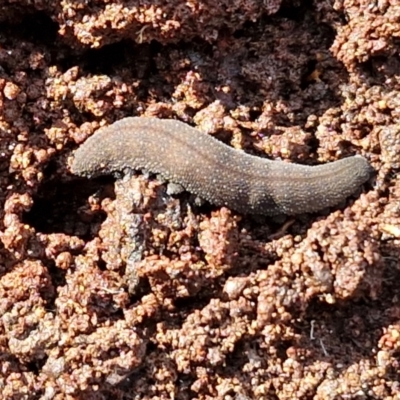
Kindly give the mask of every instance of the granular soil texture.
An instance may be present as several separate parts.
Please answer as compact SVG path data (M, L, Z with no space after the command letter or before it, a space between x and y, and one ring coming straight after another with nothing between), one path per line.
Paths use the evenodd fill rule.
M400 5L395 1L336 0L308 1L239 0L229 1L48 1L0 0L0 399L76 399L266 399L400 399L400 312L399 283L400 215L400 41ZM90 179L75 177L69 169L74 151L99 128L129 115L179 119L232 146L258 156L310 165L322 164L356 154L366 157L377 173L358 194L332 209L308 216L255 218L207 204L198 205L187 192L169 196L166 183L148 173Z

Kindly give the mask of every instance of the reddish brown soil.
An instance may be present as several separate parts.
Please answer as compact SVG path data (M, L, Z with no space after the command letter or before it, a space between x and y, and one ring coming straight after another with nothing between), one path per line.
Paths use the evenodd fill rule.
M397 1L338 0L308 1L241 0L65 1L0 0L0 399L225 399L318 399L400 399L400 311L400 179L400 8ZM68 165L74 149L101 126L132 114L181 119L237 148L259 155L309 164L328 162L354 153L367 156L378 175L358 195L328 212L291 218L257 219L207 205L194 207L188 194L168 197L165 184L143 174L120 180L106 178L85 181L70 174Z

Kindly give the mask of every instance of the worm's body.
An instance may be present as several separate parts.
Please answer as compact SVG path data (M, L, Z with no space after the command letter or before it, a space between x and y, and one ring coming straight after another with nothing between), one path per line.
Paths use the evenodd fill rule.
M180 121L138 117L128 117L98 131L83 144L76 152L72 167L72 173L84 176L94 176L127 169L147 171L160 174L171 182L180 184L187 190L216 205L224 205L241 213L270 215L281 214L291 215L317 211L337 204L352 194L369 179L371 170L367 160L359 155L319 166L306 166L256 157L230 147L212 137Z

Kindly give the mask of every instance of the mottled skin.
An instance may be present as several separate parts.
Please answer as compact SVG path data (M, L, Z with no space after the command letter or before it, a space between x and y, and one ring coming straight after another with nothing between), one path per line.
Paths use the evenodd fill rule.
M216 205L224 205L241 213L271 215L282 214L291 215L308 212L314 212L337 204L355 192L370 176L371 169L365 158L359 156L351 157L323 165L315 166L306 166L252 156L241 151L233 149L212 137L179 121L139 117L128 117L100 130L91 137L76 151L71 169L74 174L90 177L128 169L137 170L144 170L161 175L170 181L181 185L187 190Z

